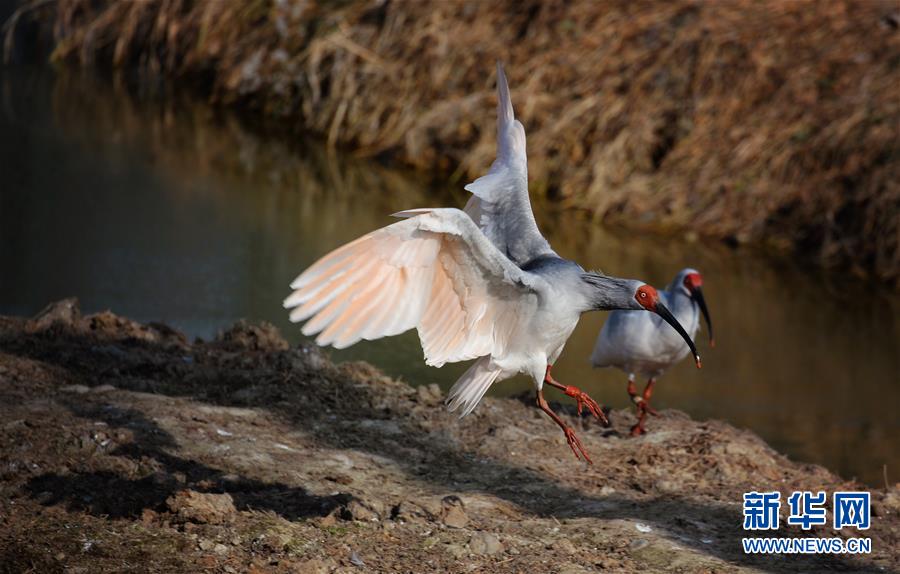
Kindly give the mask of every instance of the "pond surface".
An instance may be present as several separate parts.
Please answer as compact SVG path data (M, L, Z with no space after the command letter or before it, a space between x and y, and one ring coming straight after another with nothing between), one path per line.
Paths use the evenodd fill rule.
M362 234L391 222L388 214L410 207L464 205L463 181L436 189L419 176L326 150L315 142L276 136L184 97L134 97L114 82L41 69L0 69L0 314L32 315L52 300L76 295L87 312L109 309L140 321L166 321L191 335L207 338L239 318L274 322L293 342L302 338L281 306L291 280L322 254ZM702 334L697 337L705 368L697 372L687 360L661 378L653 398L657 408L679 408L699 419L717 418L751 429L794 459L822 464L846 476L882 486L885 464L890 481L900 480L900 305L892 294L853 280L801 271L789 261L776 261L702 242L682 242L602 229L575 214L537 205L537 221L558 252L590 267L664 286L682 266L701 269L717 335L717 348L709 349ZM592 371L587 359L606 314L585 315L553 372L561 381L582 386L601 402L618 407L628 406L624 374L612 370ZM332 353L337 360L364 359L413 384L437 383L447 389L466 366L426 367L414 332ZM493 387L492 394L515 394L530 388L530 381L520 376ZM493 111L486 108L480 121L494 122Z

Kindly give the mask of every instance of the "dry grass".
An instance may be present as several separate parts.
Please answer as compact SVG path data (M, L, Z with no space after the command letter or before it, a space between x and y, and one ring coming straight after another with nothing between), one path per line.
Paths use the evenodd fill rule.
M896 281L900 278L900 37L897 2L678 1L536 2L455 2L251 0L247 2L62 0L52 7L56 59L103 65L194 83L220 103L248 105L264 115L281 117L367 155L393 157L417 166L469 178L485 169L493 154L493 59L506 60L517 109L528 133L533 190L631 227L667 232L686 230L735 242L756 242L796 251L802 258Z

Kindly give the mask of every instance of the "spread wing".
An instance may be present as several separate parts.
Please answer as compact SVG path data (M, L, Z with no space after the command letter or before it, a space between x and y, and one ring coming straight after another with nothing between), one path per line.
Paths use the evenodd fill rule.
M520 267L536 257L544 255L555 255L549 244L539 231L532 211L527 185L527 164L525 131L521 123L515 119L506 78L502 65L498 61L497 68L498 109L497 140L497 156L488 173L464 187L473 194L464 209L494 245Z
M284 302L285 308L293 308L289 318L294 322L307 321L302 330L307 336L318 333L317 344L344 348L362 339L371 340L400 333L415 327L419 333L427 364L435 366L488 355L503 356L512 335L521 328L537 308L539 294L549 287L542 278L521 270L493 245L466 214L456 208L405 211L397 215L407 219L372 232L326 255L301 274L290 286L295 290Z

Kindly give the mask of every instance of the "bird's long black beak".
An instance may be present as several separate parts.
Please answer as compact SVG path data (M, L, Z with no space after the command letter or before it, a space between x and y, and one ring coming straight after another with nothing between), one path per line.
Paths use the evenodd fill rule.
M688 345L694 357L697 368L701 368L701 359L692 340L680 324L666 307L661 302L657 302L654 311L660 316L680 334Z
M714 347L715 346L713 334L713 328L711 320L703 294L701 287L697 286L692 289L692 297L698 304L703 315L707 325L710 347Z

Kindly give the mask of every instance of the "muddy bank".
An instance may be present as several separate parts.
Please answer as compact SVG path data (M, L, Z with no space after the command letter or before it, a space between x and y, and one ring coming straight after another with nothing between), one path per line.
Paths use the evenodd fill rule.
M666 3L604 2L347 2L124 2L64 0L45 4L32 12L55 45L54 59L110 67L135 75L195 86L219 103L236 105L373 156L388 157L464 179L482 173L493 157L493 59L506 59L517 110L528 131L531 178L536 196L549 196L605 220L637 228L720 238L732 243L756 243L797 253L803 260L841 266L894 281L900 276L900 155L900 99L895 88L900 80L900 16L895 2L698 2L687 0ZM20 20L22 40L29 39L28 15Z
M291 348L271 327L238 324L212 342L191 342L163 324L141 325L107 312L83 317L73 301L58 303L36 319L0 317L0 572L196 571L229 572L586 572L881 571L900 571L900 487L873 494L873 555L863 558L748 558L741 553L741 494L752 489L823 489L829 491L858 488L819 467L794 463L777 454L754 435L719 422L696 422L681 412L667 411L653 421L653 432L638 439L627 436L633 414L614 410L609 430L565 411L598 464L588 468L575 461L556 428L526 401L489 398L462 423L443 409L438 389L416 388L388 379L367 364L334 365L314 347ZM830 528L813 533L831 537ZM801 535L785 528L781 535Z

